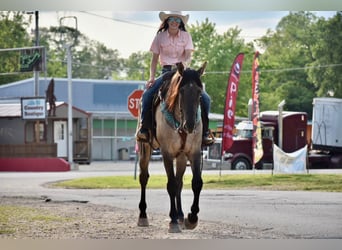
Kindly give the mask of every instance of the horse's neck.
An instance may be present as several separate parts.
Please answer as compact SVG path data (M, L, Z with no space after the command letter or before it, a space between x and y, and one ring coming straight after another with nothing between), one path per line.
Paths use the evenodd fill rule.
M175 105L175 108L173 114L173 115L175 119L176 120L180 122L181 122L182 119L181 114L179 102L179 101L178 97Z
M180 109L178 103L177 103L173 112L169 111L167 107L165 102L163 101L160 103L161 107L161 112L163 113L165 120L169 123L171 127L178 128L181 124L181 114Z

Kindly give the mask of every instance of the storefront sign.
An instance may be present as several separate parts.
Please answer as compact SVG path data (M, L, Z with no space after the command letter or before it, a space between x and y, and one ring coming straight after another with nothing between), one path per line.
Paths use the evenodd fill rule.
M32 120L45 119L46 117L46 102L45 97L32 97L28 98L21 98L21 107L22 119L28 119Z

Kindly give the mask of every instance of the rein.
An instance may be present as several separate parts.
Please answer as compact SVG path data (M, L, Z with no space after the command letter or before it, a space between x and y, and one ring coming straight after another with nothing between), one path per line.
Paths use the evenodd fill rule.
M166 120L170 126L176 130L181 130L181 121L178 121L172 113L167 109L165 101L161 101L160 106L161 104L161 111L166 119ZM201 116L201 109L199 105L196 116L196 124L199 123Z

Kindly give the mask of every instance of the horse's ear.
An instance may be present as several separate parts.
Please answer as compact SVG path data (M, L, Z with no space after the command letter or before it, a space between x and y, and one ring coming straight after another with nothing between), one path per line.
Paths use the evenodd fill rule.
M204 73L207 65L207 62L204 62L202 66L198 71L198 72L201 77Z
M183 76L184 68L183 62L182 64L181 62L176 64L177 68L177 70L181 76Z

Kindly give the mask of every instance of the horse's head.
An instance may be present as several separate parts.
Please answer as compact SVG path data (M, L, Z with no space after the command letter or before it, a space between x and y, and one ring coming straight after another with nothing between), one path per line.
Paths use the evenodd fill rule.
M201 94L203 89L203 85L201 80L201 76L203 75L207 63L205 62L198 70L190 69L184 69L183 63L177 64L177 72L173 76L171 80L171 85L169 93L171 93L169 97L174 96L174 104L173 111L178 109L182 129L189 133L193 132L200 118L200 102ZM178 105L176 106L177 101L178 101Z

